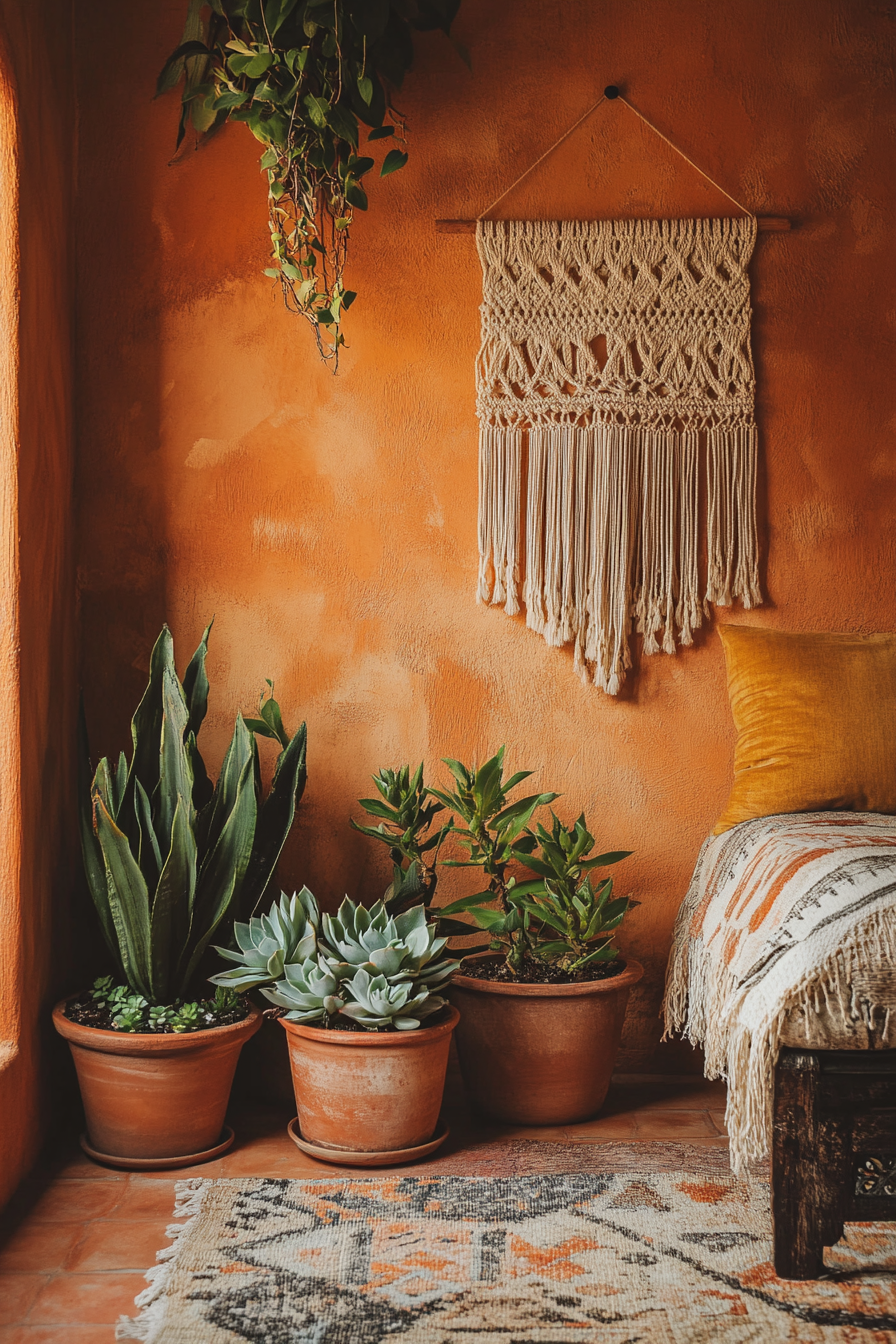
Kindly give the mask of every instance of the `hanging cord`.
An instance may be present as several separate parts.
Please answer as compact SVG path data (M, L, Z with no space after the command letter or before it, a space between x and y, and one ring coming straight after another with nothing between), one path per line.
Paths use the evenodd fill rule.
M486 215L493 209L508 195L536 168L547 158L586 120L592 115L603 102L607 101L606 94L602 94L600 98L562 135L499 196L477 216L477 220L484 220Z
M639 111L639 110L620 93L616 97L652 131L693 168L708 182L725 196L749 217L755 218L752 212L709 175Z
M752 212L702 169L617 90L611 86L609 92L604 92L597 101L500 195L477 216L477 221L481 221L568 138L606 101L618 99L632 112L655 134L707 181L749 217L755 218Z

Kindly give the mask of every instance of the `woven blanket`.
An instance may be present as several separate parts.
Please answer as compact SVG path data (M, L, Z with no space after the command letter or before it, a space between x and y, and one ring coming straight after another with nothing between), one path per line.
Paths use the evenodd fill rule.
M873 813L824 813L782 815L745 822L705 842L675 926L664 1000L666 1033L681 1032L705 1050L707 1077L724 1077L728 1084L727 1120L732 1170L740 1172L769 1153L774 1064L781 1044L833 1047L894 1048L896 1038L896 818Z
M847 1344L891 1338L896 1326L896 1228L882 1224L855 1225L829 1254L830 1278L815 1283L779 1281L772 1268L768 1186L761 1181L679 1172L642 1171L493 1178L387 1174L361 1178L202 1180L180 1182L173 1247L161 1253L149 1287L138 1299L141 1317L119 1324L118 1338L156 1344L545 1344Z

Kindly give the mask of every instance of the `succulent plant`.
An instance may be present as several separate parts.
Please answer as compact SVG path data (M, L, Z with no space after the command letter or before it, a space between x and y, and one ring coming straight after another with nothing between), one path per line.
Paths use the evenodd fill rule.
M397 916L391 916L381 900L368 910L346 898L342 903L336 916L323 915L322 920L324 954L336 973L345 979L359 968L373 976L383 975L395 982L409 980L428 987L446 983L460 964L442 955L447 945L447 937L437 937L436 925L427 923L425 907L419 905ZM327 952L327 945L335 957Z
M538 876L536 880L514 884L508 894L513 905L529 918L532 955L576 976L597 961L613 961L619 953L611 939L628 911L638 903L626 897L613 899L613 878L606 878L595 887L591 878L591 870L614 864L629 856L631 851L613 851L590 857L596 844L582 813L572 826L565 826L553 812L550 832L539 824L531 835L538 843L538 852L517 852L515 857Z
M336 916L319 915L312 893L305 890L292 900L301 907L306 922L300 925L298 910L283 897L269 915L258 921L254 943L246 934L248 926L238 926L242 954L223 952L230 960L243 962L243 969L224 972L212 977L214 983L232 988L260 987L267 1000L286 1010L288 1020L337 1026L340 1014L370 1029L392 1026L400 1030L415 1029L421 1021L446 1004L436 991L445 987L460 964L445 953L447 938L437 936L436 925L428 923L422 904L393 918L380 900L369 911L346 897ZM305 956L292 958L290 951L298 946Z
M276 981L283 975L285 966L290 963L302 963L315 954L320 926L320 914L315 897L304 887L289 898L284 892L268 914L251 918L248 924L237 922L234 926L234 935L240 951L235 951L219 946L215 948L226 960L236 963L236 968L210 976L211 983L239 992Z
M283 978L278 980L274 988L263 988L262 993L273 1003L288 1010L285 1015L288 1020L307 1023L328 1020L343 1010L345 1000L341 994L340 981L322 955L307 957L303 962L287 965L284 969Z
M450 823L442 824L430 834L436 815L444 810L442 804L433 800L423 778L423 763L412 774L408 765L395 769L382 769L372 778L380 798L359 800L370 817L379 820L376 826L363 825L351 819L351 826L363 834L388 846L393 866L393 879L382 898L390 913L398 913L422 901L429 907L434 896L437 883L437 860L440 847L450 828Z
M383 974L371 976L367 970L359 967L352 978L342 983L348 999L341 1011L343 1015L371 1029L391 1026L398 1030L413 1030L420 1026L423 1019L443 1007L446 1001L425 988L418 989L414 982L407 980L396 980Z

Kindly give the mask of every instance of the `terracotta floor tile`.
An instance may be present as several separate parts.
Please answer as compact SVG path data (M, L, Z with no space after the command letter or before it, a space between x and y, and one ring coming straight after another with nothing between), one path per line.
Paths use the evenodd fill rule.
M726 1093L723 1082L687 1078L678 1083L652 1085L646 1081L615 1083L611 1086L604 1109L675 1110L703 1110L724 1105Z
M623 1141L632 1139L636 1136L637 1118L635 1112L607 1113L603 1112L593 1119L565 1127L565 1141L570 1142L590 1142Z
M637 1113L635 1137L639 1140L648 1139L658 1141L685 1141L691 1138L718 1137L717 1131L710 1120L707 1112L645 1110Z
M83 1235L85 1226L81 1223L30 1223L26 1221L7 1240L0 1251L0 1270L29 1272L51 1271L61 1268L67 1256Z
M119 1200L107 1215L101 1215L105 1219L115 1221L124 1220L132 1222L150 1219L156 1221L163 1218L172 1219L175 1203L175 1188L178 1177L169 1172L166 1179L157 1178L145 1179L142 1173L132 1175L121 1191Z
M105 1182L81 1179L54 1182L39 1194L28 1214L28 1220L34 1222L68 1222L83 1221L108 1216L121 1197L126 1186L121 1182Z
M103 1273L66 1273L57 1275L44 1287L27 1316L27 1325L113 1325L121 1314L135 1314L134 1299L147 1285L144 1275L136 1272L124 1273L107 1272Z
M111 1325L67 1325L39 1326L25 1324L0 1328L0 1344L115 1344L115 1327Z
M86 1273L110 1270L145 1270L155 1263L156 1252L169 1244L164 1232L171 1220L168 1217L131 1223L110 1221L93 1222L86 1226L82 1240L70 1253L65 1263L66 1270Z
M34 1301L44 1287L50 1280L50 1276L36 1273L5 1273L0 1273L0 1325L11 1325L24 1321Z

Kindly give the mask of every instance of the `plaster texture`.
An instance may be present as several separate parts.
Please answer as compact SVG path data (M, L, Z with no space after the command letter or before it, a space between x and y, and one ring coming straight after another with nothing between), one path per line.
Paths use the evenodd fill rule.
M309 785L281 872L284 886L305 883L332 909L343 895L373 899L388 880L381 854L347 825L377 766L425 760L432 781L444 775L439 757L482 758L504 742L512 768L534 768L534 785L560 791L564 818L584 810L605 846L636 851L618 871L618 888L642 901L619 937L647 972L632 996L622 1062L643 1065L657 1047L659 999L673 920L701 844L728 796L733 742L721 645L710 625L687 652L645 659L618 700L580 686L569 651L552 650L518 619L475 605L477 430L473 407L480 275L472 237L436 235L434 218L477 215L613 81L709 173L756 212L792 216L794 232L760 236L752 269L762 462L760 497L765 607L722 617L795 629L880 631L896 627L896 413L893 396L894 115L892 14L869 0L600 0L464 0L456 31L471 53L472 74L437 34L420 40L417 64L397 100L411 127L409 167L370 188L371 211L353 226L350 283L360 294L347 323L349 347L336 378L318 364L308 330L285 311L266 277L266 208L256 143L239 124L172 167L177 98L151 99L156 74L181 35L183 0L161 0L149 9L93 0L78 7L76 36L79 155L77 242L77 538L83 681L95 750L118 750L142 687L151 641L167 618L184 662L213 614L207 747L220 760L236 708L252 709L266 676L273 678L288 726L309 721ZM727 214L730 205L617 103L604 107L500 206L503 217ZM442 879L446 899L468 889L463 871Z

